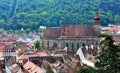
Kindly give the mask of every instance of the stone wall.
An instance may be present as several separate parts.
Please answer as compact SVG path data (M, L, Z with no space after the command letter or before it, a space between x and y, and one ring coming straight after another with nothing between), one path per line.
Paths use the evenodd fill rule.
M96 46L98 46L99 40L101 39L97 38L79 38L77 39L47 39L41 40L41 47L44 47L46 49L56 49L54 48L65 49L63 48L67 47L69 51L76 50L80 47L91 46L91 45Z
M91 46L91 45L96 46L98 46L99 42L99 39L98 39L84 38L85 39L82 38L80 39L71 39L73 40L69 39L65 40L61 40L61 48L63 48L67 47L69 51L76 50L80 47Z
M44 49L52 49L61 48L60 44L61 46L61 44L58 40L52 39L44 39L42 40L41 41L41 47Z

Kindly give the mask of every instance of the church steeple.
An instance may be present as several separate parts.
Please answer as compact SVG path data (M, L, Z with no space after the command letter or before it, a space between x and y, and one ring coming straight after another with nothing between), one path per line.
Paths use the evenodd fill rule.
M94 19L94 23L98 25L99 23L100 25L100 17L98 11L97 11L95 16Z
M94 26L95 34L97 35L101 34L101 28L100 17L98 11L97 11L95 16L94 19L94 23L93 28Z

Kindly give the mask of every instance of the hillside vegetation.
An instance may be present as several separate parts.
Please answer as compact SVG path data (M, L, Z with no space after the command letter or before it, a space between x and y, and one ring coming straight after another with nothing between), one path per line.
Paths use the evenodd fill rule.
M105 0L107 1L101 0L0 0L0 28L3 28L7 30L11 29L16 30L23 28L26 29L30 29L34 30L38 29L40 25L42 25L50 27L55 27L59 26L63 24L92 24L93 22L94 16L97 10L99 12L101 19L102 25L106 25L108 23L119 23L120 21L120 1L118 0Z

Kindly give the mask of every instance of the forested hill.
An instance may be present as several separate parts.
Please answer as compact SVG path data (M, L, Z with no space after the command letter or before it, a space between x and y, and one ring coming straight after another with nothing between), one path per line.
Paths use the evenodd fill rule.
M9 29L7 30L12 29L16 30L17 29L21 29L22 27L25 29L29 28L32 29L37 29L40 25L44 25L50 27L54 27L59 26L62 24L91 24L93 23L93 19L96 12L97 11L99 12L101 19L102 25L106 25L108 23L119 23L120 21L120 1L118 0L0 0L0 28Z

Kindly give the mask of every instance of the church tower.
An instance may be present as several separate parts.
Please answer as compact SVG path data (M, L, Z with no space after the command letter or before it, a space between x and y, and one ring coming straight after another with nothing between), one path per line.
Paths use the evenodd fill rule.
M97 11L95 16L94 17L94 22L93 26L95 31L95 35L97 35L101 34L101 28L100 17L98 11Z
M96 25L100 25L100 17L97 11L96 14L94 18L94 24Z

